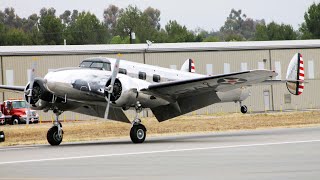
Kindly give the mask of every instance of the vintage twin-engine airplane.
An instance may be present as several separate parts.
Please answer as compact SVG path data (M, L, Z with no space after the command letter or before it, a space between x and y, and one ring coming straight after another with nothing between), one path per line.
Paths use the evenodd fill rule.
M52 128L48 129L47 138L48 142L52 145L58 145L62 142L63 136L62 124L59 121L59 115L65 111L70 111L112 120L129 123L131 123L123 111L130 109L136 110L136 116L132 122L132 127L130 131L130 136L133 143L143 143L146 137L146 129L139 118L139 113L145 108L150 108L159 122L167 120L207 106L212 104L224 102L240 102L241 110L243 113L247 112L246 106L242 106L241 102L246 99L249 95L248 87L259 84L286 83L289 92L295 95L300 95L304 87L304 72L302 55L298 53L292 59L289 65L287 73L286 80L271 80L278 74L274 71L268 70L254 70L210 76L203 75L194 73L195 69L193 60L190 59L185 62L180 70L176 70L143 64L117 59L99 57L86 59L78 67L58 69L49 73L43 78L35 78L33 74L31 80L26 87L18 86L14 86L0 85L0 90L14 91L24 92L26 100L30 103L31 109L47 111L52 110L56 117ZM36 67L32 66L32 73Z

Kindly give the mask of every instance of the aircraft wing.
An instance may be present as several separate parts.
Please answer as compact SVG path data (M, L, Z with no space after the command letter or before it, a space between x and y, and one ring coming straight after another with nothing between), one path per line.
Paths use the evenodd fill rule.
M3 92L24 92L25 86L16 86L4 85L0 85L0 91Z
M203 77L178 81L168 82L150 85L147 89L141 90L148 94L162 97L168 100L170 99L174 100L184 96L188 96L210 91L211 92L224 92L238 88L246 86L250 86L261 83L277 75L277 73L273 71L265 70L250 70L252 71L247 71L220 75Z
M151 109L159 122L169 119L204 107L215 103L220 102L216 92L224 92L239 88L246 86L250 86L261 83L277 75L277 73L273 71L267 70L252 70L248 71L226 74L213 76L209 76L191 79L155 84L150 85L148 88L140 90L142 91L140 92L150 95L167 100L170 104L163 106L156 107Z

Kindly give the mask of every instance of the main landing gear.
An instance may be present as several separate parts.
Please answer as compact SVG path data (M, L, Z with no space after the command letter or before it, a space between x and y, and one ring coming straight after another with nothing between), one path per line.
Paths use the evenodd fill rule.
M52 111L55 113L56 117L52 127L48 130L47 135L47 140L50 145L55 146L59 145L62 142L63 138L63 134L62 125L59 121L59 115L61 115L62 111L56 110Z
M248 110L246 105L242 105L242 104L241 100L239 103L240 105L240 109L243 114L246 114Z
M142 124L141 123L141 119L140 121L139 115L142 110L141 104L138 102L137 102L135 107L136 111L136 116L133 122L132 121L132 126L130 132L130 137L132 142L135 143L143 143L145 141L146 135L146 131L147 131L144 125Z

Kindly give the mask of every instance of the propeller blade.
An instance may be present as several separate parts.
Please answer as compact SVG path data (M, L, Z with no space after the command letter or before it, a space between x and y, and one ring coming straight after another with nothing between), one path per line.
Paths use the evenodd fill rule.
M105 112L104 118L107 119L108 119L109 111L110 107L110 103L109 103L111 95L112 94L108 94L108 96L107 103L108 101L107 106Z
M121 56L119 53L118 56L115 62L113 70L111 77L111 81L109 86L105 88L105 91L109 92L108 93L108 97L106 97L107 102L107 106L105 112L105 119L107 119L109 114L110 105L111 101L110 103L111 94L113 93L113 88L117 75L119 71L120 58Z
M26 124L29 124L31 113L30 107L31 103L32 94L34 82L35 76L35 70L37 65L35 61L32 64L32 66L30 74L30 80L29 87L27 91L28 95L27 93L28 98L27 109L27 117Z

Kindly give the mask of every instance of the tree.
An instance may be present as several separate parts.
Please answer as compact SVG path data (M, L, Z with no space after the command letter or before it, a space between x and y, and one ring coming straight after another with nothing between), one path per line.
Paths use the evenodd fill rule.
M238 10L232 9L224 24L225 25L220 28L221 33L223 33L224 38L226 41L231 40L251 40L254 38L256 30L256 26L259 24L263 24L265 20L253 20L252 18L248 18L246 14L242 14L242 10Z
M303 38L305 39L308 38L312 38L319 39L320 37L320 3L318 4L313 3L308 9L304 16L305 21L300 28L300 30L303 34Z
M40 11L39 29L43 38L43 43L46 44L55 45L62 44L63 42L62 36L63 30L63 25L60 19L55 16L55 14L56 10L53 8L48 9L44 8L43 7Z
M71 11L70 10L66 10L64 13L59 16L62 21L62 23L66 26L68 26L71 22Z
M19 16L15 14L15 12L14 8L10 7L11 8L7 7L9 8L5 8L4 12L2 12L0 16L2 16L4 25L10 28L21 28L22 26L22 20Z
M124 38L129 35L131 44L132 37L132 33L135 32L137 36L140 32L138 32L138 30L143 24L143 22L141 20L142 13L136 6L134 7L130 5L124 10L124 12L119 15L119 19L116 26L116 30L117 34Z
M114 5L109 5L107 9L104 10L104 15L103 13L104 19L104 23L105 25L108 29L111 34L114 34L116 30L117 21L120 15L123 11L123 9L121 9L118 7Z
M152 27L157 30L160 30L161 27L160 22L160 11L157 9L151 8L153 7L148 7L148 8L144 10L143 14L147 16L149 22Z
M257 26L257 30L255 36L255 40L265 41L266 40L293 40L297 39L297 34L294 30L291 25L281 24L281 25L274 22L272 22L267 25L263 24L259 24L261 25Z
M28 45L32 43L32 42L22 29L11 28L6 34L5 41L5 45Z
M193 42L195 39L194 34L188 30L185 26L182 26L175 21L176 20L172 21L170 20L166 26L165 27L166 31L168 35L168 42L172 43L179 42Z
M38 22L39 18L37 14L33 14L29 16L28 19L25 19L24 17L23 22L22 29L27 33L33 31L33 29L37 29L38 27Z
M104 26L103 25L95 15L90 13L91 12L86 12L82 11L79 15L74 23L70 24L67 29L65 33L67 34L67 42L70 44L98 44L105 43L108 41L107 32Z
M5 44L5 35L6 33L5 26L1 21L0 23L0 46L6 45Z
M119 36L115 36L111 39L110 44L129 44L130 42L128 35L125 39L124 37L124 39Z
M219 42L220 41L219 37L215 36L209 36L205 38L204 37L203 42Z

